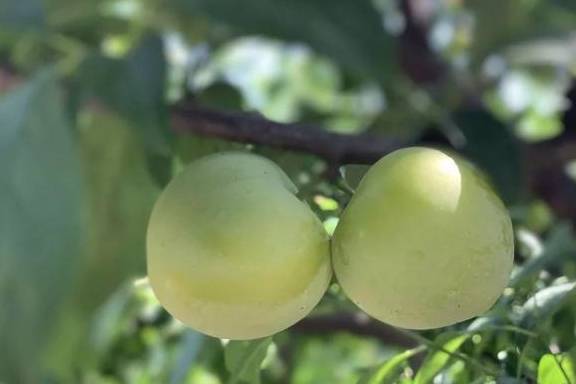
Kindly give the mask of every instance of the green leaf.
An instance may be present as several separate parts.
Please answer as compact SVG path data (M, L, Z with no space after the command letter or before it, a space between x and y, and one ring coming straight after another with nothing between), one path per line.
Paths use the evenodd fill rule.
M523 182L521 167L521 162L518 143L507 126L498 120L490 113L484 110L468 110L458 112L454 117L455 122L465 136L466 144L463 149L464 154L489 175L496 189L506 203L514 202L519 198L522 190Z
M438 350L430 351L423 363L416 376L414 382L416 384L422 384L431 383L436 375L442 371L449 363L452 357L449 353L454 352L459 349L464 342L472 335L468 334L460 335L455 335L451 333L446 333L439 336L433 343L438 346Z
M9 347L0 348L0 380L17 383L37 383L38 358L48 337L74 273L81 239L82 182L79 157L65 116L61 92L52 71L45 71L35 76L27 83L0 99L0 335L0 345Z
M369 0L354 1L344 0L244 0L240 2L236 0L170 0L177 10L182 10L194 16L200 14L230 27L234 32L244 35L263 35L307 44L320 53L325 54L353 72L362 76L381 80L390 79L393 74L394 60L392 37L385 32L381 16Z
M446 375L452 384L468 384L472 381L471 379L472 375L467 364L463 361L460 360L455 362L450 367L446 369Z
M74 292L74 304L91 312L99 305L127 279L145 275L145 234L150 212L159 192L148 171L142 142L129 125L115 114L100 108L88 108L81 113L79 140L82 153L83 167L87 180L87 209L86 213L88 233L82 261L79 269Z
M260 372L262 363L267 353L268 348L272 341L272 338L269 337L260 339L247 341L231 341L226 345L225 352L225 361L226 367L230 374L228 384L243 383L256 384L260 383Z
M531 111L522 117L518 124L517 133L520 137L527 141L540 141L549 140L561 134L564 128L561 121L559 114L541 114L535 111Z
M284 340L297 343L297 351L294 355L294 368L290 375L290 382L295 383L355 383L366 373L366 367L374 367L382 361L384 352L386 357L390 357L397 353L395 349L385 347L377 340L345 332L337 332L327 337L319 334L295 338L289 334L284 333L278 337L284 336ZM271 374L275 365L271 365Z
M198 103L199 104L204 106L216 108L222 110L237 110L241 109L243 100L242 95L238 89L227 83L222 81L220 81L212 84L195 95Z
M572 12L576 12L576 3L571 0L553 0L552 2L560 7L566 8L564 9L567 11Z
M391 384L396 383L399 375L407 360L418 353L422 352L422 348L417 348L408 350L398 354L389 359L378 368L361 379L357 384Z
M543 245L543 252L538 256L531 259L513 274L510 285L514 287L519 285L536 275L542 270L551 266L555 266L572 257L576 252L576 240L570 223L560 223L554 227Z
M551 354L545 354L540 360L538 364L538 384L572 384L576 383L576 349L574 348L567 353L555 355Z
M228 151L241 151L247 149L244 144L228 141L216 138L198 136L194 135L181 135L176 138L175 147L176 153L179 159L186 164L197 159L217 152Z
M84 330L84 334L89 334L90 352L97 356L102 357L112 348L112 344L116 338L118 338L122 330L119 324L122 324L122 318L128 311L130 305L133 305L134 288L133 283L128 283L114 293L101 305L90 319L89 330Z
M147 148L154 153L166 155L168 151L167 133L165 132L166 118L164 99L166 72L163 43L160 37L155 35L150 35L143 38L137 47L122 59L115 59L97 55L89 56L81 66L78 79L80 86L86 90L89 96L95 96L108 106L114 109L132 124L142 136Z
M573 51L572 46L574 43L574 38L573 31L567 31L566 33L552 36L539 36L523 42L519 42L511 46L506 49L505 56L513 68L517 67L546 66L570 69L576 60L576 52ZM554 87L558 85L558 82L551 81L546 85ZM537 95L531 95L532 97Z
M527 300L522 307L522 313L520 322L524 324L534 324L548 318L556 312L566 301L569 297L574 297L576 282L569 282L561 284L547 287L539 291Z
M192 365L201 349L204 339L203 335L188 328L184 335L175 369L172 372L170 380L170 384L176 384L185 383L187 375L190 370Z
M68 291L66 304L61 311L63 315L51 341L47 364L55 375L65 376L70 374L70 360L74 359L78 366L95 355L101 354L112 334L96 336L97 342L90 345L86 335L95 314L114 292L129 279L145 275L145 234L150 211L160 189L154 184L147 170L143 146L139 137L118 115L103 108L91 105L80 112L78 138L81 156L81 163L86 182L84 214L85 239L78 263L72 288ZM107 301L109 306L117 304L121 308L122 295L117 293L118 300Z
M344 181L348 187L352 190L356 190L365 174L367 173L371 166L362 164L349 164L340 168L341 176L343 177Z
M548 35L549 36L571 31L576 20L574 13L552 6L552 2L544 0L511 1L489 0L470 0L465 4L474 16L476 29L472 46L472 52L475 63L479 63L489 55L501 49L511 43L526 39ZM558 0L568 2L571 0ZM495 8L499 12L494 12Z

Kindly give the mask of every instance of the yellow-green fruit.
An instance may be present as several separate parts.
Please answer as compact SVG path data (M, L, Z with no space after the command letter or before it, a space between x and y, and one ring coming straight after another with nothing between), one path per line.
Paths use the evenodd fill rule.
M350 299L370 315L384 322L400 327L412 329L426 329L446 326L480 314L491 307L506 286L513 262L513 232L511 222L504 205L471 165L437 150L424 148L407 148L395 152L378 161L366 174L346 209L335 231L332 249L333 265L338 281Z
M162 305L175 317L192 328L212 336L231 339L251 339L271 335L290 326L308 314L324 294L331 276L328 236L320 222L308 206L296 197L296 188L280 168L268 160L255 155L240 153L223 153L209 156L194 162L172 180L158 200L153 210L148 228L147 243L148 274L154 292Z

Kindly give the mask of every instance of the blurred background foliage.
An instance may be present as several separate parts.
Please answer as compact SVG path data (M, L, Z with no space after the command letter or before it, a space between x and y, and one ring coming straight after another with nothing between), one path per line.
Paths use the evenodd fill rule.
M243 383L576 383L576 234L576 2L569 0L0 0L0 384L81 383L93 384L144 383L195 384ZM510 209L516 227L516 265L510 286L495 307L485 316L444 329L422 332L396 330L362 316L335 284L309 318L274 337L252 342L232 342L204 337L182 326L160 308L146 283L144 238L149 210L162 187L186 163L205 154L230 149L252 150L277 161L301 188L301 194L331 231L367 165L342 164L338 178L326 170L332 165L311 155L171 131L171 106L184 100L221 111L242 110L282 122L307 122L341 134L370 133L414 143L428 143L459 151L483 169Z

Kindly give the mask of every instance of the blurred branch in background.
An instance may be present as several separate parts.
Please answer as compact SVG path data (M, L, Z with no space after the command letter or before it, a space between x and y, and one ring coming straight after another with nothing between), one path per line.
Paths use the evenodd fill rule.
M398 54L402 69L415 83L424 84L429 84L437 81L446 74L446 69L444 65L437 55L432 51L428 34L428 30L435 12L436 3L425 0L401 0L400 7L405 19L405 27L399 38Z
M423 144L429 141L406 141L369 134L349 135L334 133L313 125L305 124L290 124L274 122L259 115L250 113L217 111L200 107L190 103L175 106L172 111L172 124L176 132L224 139L232 141L262 145L316 155L328 163L329 175L333 175L335 169L344 164L370 164L394 150L405 146ZM576 193L574 185L564 170L567 162L576 157L576 136L567 130L565 134L553 140L537 143L523 143L520 150L526 158L525 165L530 187L535 194L549 203L558 217L570 219L576 223ZM566 124L572 124L568 121L574 112L571 110L566 113Z
M563 115L562 122L565 128L563 133L554 139L528 145L526 153L526 163L529 169L529 175L530 189L548 203L554 211L560 218L569 219L576 225L576 186L566 170L568 162L576 160L576 81L567 95L571 107Z
M405 348L412 348L420 345L414 338L404 333L400 330L394 327L375 320L362 313L347 313L337 313L329 315L316 316L312 316L305 318L295 325L292 330L299 333L326 334L330 334L337 331L347 332L358 335L374 337L389 345L399 346Z

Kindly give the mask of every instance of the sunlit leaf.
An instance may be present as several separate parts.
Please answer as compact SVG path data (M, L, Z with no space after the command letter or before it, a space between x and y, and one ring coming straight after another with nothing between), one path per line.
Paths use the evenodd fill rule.
M83 212L85 235L73 282L73 288L68 291L66 304L62 309L62 318L54 335L48 355L50 368L60 374L66 374L70 366L69 361L77 355L77 364L83 363L82 358L89 358L88 353L82 352L82 348L98 354L105 349L113 335L98 337L95 345L89 345L86 336L97 309L124 283L130 279L145 274L145 236L148 217L159 190L152 181L146 167L143 147L139 136L121 119L110 110L93 105L84 109L80 114L78 140L81 156L81 163L85 178L85 204ZM108 303L109 308L117 304L116 317L122 309L122 294ZM113 311L109 311L107 315L112 316Z
M556 355L550 354L545 354L540 360L538 364L538 384L571 384L576 383L576 349L572 349L570 352Z

